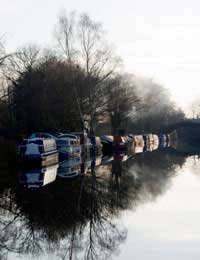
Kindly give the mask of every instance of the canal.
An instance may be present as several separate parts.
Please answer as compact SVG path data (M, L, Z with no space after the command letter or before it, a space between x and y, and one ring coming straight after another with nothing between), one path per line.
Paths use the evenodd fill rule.
M87 158L79 162L64 162L51 168L30 170L15 166L14 162L6 163L1 159L0 192L0 259L7 259L11 260L20 259L38 259L42 260L53 259L101 259L126 260L139 259L143 260L150 259L154 260L199 259L200 255L200 227L199 223L200 215L200 161L198 155L187 156L170 148L148 152L130 156L112 156L93 158ZM66 177L66 171L71 171L71 177Z

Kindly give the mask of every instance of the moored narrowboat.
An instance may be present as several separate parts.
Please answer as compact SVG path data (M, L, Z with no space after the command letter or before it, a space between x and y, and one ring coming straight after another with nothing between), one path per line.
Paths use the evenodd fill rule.
M103 145L102 145L100 137L92 136L91 135L90 140L92 145L90 153L91 156L101 155L102 153L102 151Z
M167 138L166 134L159 133L158 135L159 141L159 149L162 149L167 147Z
M38 165L43 166L54 164L58 162L58 153L56 145L56 141L53 139L36 138L33 138L29 139L24 139L22 143L19 147L19 156L21 160L25 163L34 164L34 166Z
M85 132L72 132L72 134L78 137L80 141L81 149L82 156L83 155L87 157L90 156L91 151L92 147L92 144L90 138L89 138L87 133Z
M134 135L134 153L143 153L145 150L145 143L144 136L142 135Z
M63 134L56 140L57 148L59 152L59 156L64 158L67 157L67 158L72 157L80 156L81 154L81 147L79 138L77 136L70 134Z
M100 137L102 145L103 145L103 154L111 154L113 151L113 145L114 137L112 136L105 135Z
M113 145L113 149L114 153L116 151L126 151L127 147L127 141L125 137L119 136L114 136Z

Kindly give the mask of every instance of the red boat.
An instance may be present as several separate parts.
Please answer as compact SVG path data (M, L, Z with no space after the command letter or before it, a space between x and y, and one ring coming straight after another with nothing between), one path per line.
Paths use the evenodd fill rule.
M125 151L127 148L127 142L125 137L119 136L114 136L113 145L113 149L114 153L116 151Z

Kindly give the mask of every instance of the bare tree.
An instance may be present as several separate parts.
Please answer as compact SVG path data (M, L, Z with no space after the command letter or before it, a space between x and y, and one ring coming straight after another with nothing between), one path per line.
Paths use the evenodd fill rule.
M27 71L30 71L39 59L39 54L40 50L37 46L33 45L28 45L28 46L20 48L11 56L8 59L6 68L4 71L5 74L7 79L13 81L17 79L21 74Z
M129 118L133 118L134 114L133 116L134 108L139 105L138 104L140 100L139 99L137 95L136 88L136 87L132 79L132 75L126 74L118 74L111 80L109 82L107 89L107 110L109 117L111 125L112 134L117 134L117 130L120 129L126 130L127 128L127 122Z
M114 55L113 51L113 47L108 44L105 36L105 32L102 27L102 24L94 22L87 14L82 14L78 23L78 34L79 46L80 62L85 69L87 77L91 77L98 78L100 82L104 80L112 74L113 74L116 68L119 64L120 59Z
M7 53L6 48L5 50L5 45L3 37L4 36L0 37L0 110L1 118L0 116L1 125L6 126L10 120L10 113L8 104L9 102L10 90L8 84L7 79L5 76L5 72L7 69L8 61L13 55L13 53Z
M5 48L3 38L4 37L0 37L0 78L1 90L0 99L5 98L5 93L4 95L5 89L5 79L3 71L4 73L4 71L7 59L11 56L11 54L7 54Z
M0 67L2 67L5 63L7 58L11 56L13 54L8 54L6 51L4 44L3 36L0 36Z
M8 107L9 118L10 126L13 127L14 125L14 118L13 105L14 107L13 100L13 88L17 86L17 81L21 75L25 72L31 72L32 69L36 62L38 58L39 52L39 48L33 45L28 45L30 46L20 48L16 52L11 55L7 55L6 60L6 62L2 68L2 72L4 84L2 85L1 92L1 99L6 99Z
M84 91L88 95L81 96L82 91L75 86L80 107L83 111L82 112L90 122L90 128L93 129L93 121L98 111L104 103L104 91L105 81L114 74L115 71L121 60L113 53L113 49L107 42L104 31L101 24L95 22L86 14L81 14L78 20L73 12L68 16L64 12L59 16L58 27L56 31L56 38L63 53L67 57L67 61L71 63L72 62L79 65L85 74Z
M56 26L55 31L55 37L58 43L58 46L67 59L67 60L70 64L73 60L74 58L74 55L76 52L73 45L75 36L75 14L76 13L72 12L68 15L67 16L65 10L63 10L60 14L58 18L58 26Z
M103 29L101 24L93 21L91 19L87 14L83 14L80 18L78 25L78 37L80 45L80 64L82 64L86 74L86 84L88 88L88 105L89 109L88 113L90 117L90 128L92 133L94 128L93 124L95 116L99 110L101 110L102 106L105 102L105 94L104 89L106 80L113 75L118 65L119 65L120 59L114 55L112 49L108 44L105 37L105 33Z
M28 47L24 47L11 54L5 54L5 53L4 49L0 47L0 79L2 84L1 85L1 94L0 99L9 99L12 92L12 85L16 84L16 81L21 74L26 71L31 69L35 63L37 59L39 53L39 49L36 46L30 45ZM4 56L1 56L1 53L4 53ZM1 47L1 42L0 45Z

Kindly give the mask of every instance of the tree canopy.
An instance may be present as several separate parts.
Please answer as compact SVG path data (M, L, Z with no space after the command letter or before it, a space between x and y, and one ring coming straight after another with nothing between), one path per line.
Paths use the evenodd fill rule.
M106 129L107 133L117 134L120 129L124 132L151 131L159 131L171 123L184 119L184 113L175 106L165 88L149 79L138 80L136 76L124 72L121 66L122 60L113 50L113 46L107 41L105 31L101 23L94 21L86 14L77 15L74 13L68 14L64 10L58 17L54 35L57 45L49 49L42 49L33 44L18 48L12 54L7 52L3 43L0 39L0 65L1 75L0 82L1 86L0 107L0 127L13 127L21 132L28 133L35 131L81 131L85 129L92 133L102 133L102 129Z

